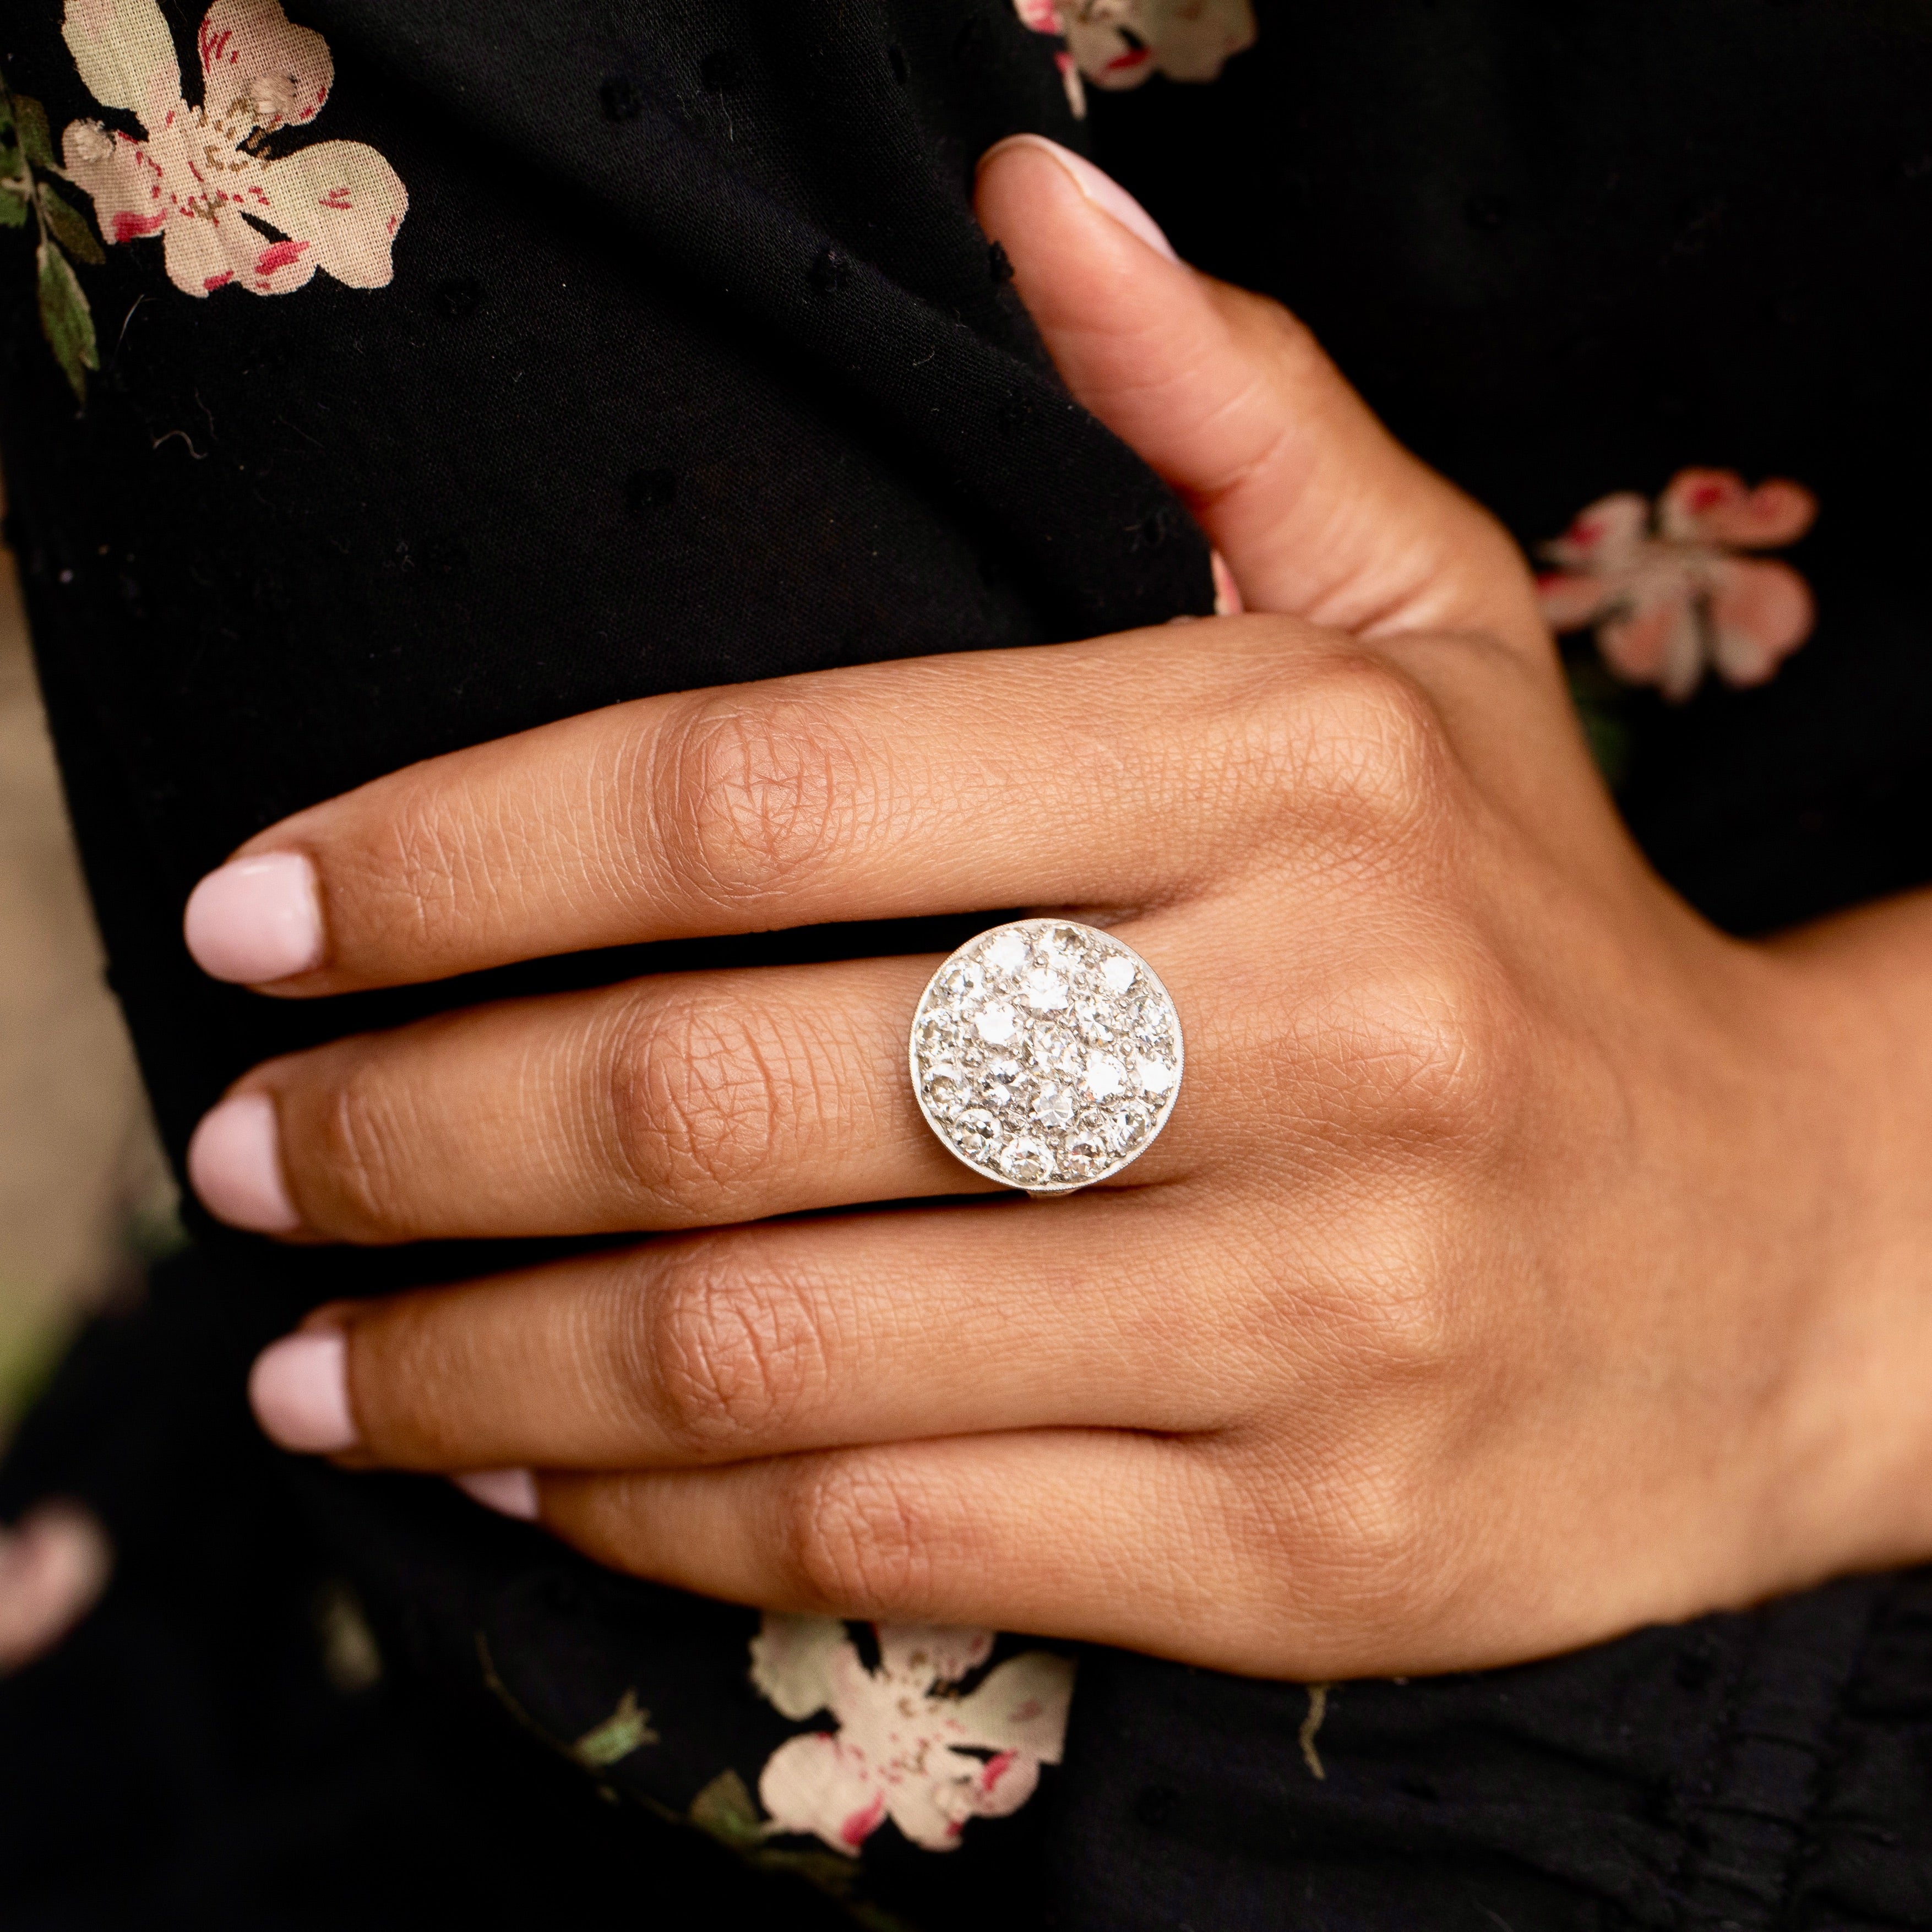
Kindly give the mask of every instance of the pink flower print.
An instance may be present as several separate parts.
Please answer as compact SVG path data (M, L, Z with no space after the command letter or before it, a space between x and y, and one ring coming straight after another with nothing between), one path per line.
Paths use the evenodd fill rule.
M1015 0L1016 10L1023 24L1033 32L1064 38L1059 0ZM1064 47L1054 57L1066 93L1070 109L1076 118L1084 118L1087 110L1083 80L1072 52Z
M1792 482L1774 480L1749 490L1735 472L1687 469L1673 478L1654 507L1634 492L1609 496L1583 511L1563 536L1542 546L1542 555L1562 568L1538 580L1544 618L1559 632L1593 627L1603 658L1617 675L1630 683L1655 685L1674 702L1689 697L1712 666L1733 686L1761 684L1810 635L1816 617L1806 580L1786 563L1738 554L1795 542L1814 523L1818 508L1812 494Z
M406 188L379 152L360 142L320 142L274 160L264 152L269 136L314 121L328 99L334 73L328 47L320 34L290 24L278 0L214 0L197 35L202 81L201 105L186 103L172 36L155 0L67 0L63 32L85 82L101 105L136 116L147 138L138 142L92 121L70 124L62 142L68 172L93 198L101 232L112 244L162 236L169 278L179 290L200 298L234 284L262 296L292 292L322 271L353 288L381 288L392 279L392 244L409 208Z
M1036 32L1061 35L1068 43L1059 60L1076 116L1086 111L1082 77L1106 89L1123 90L1138 86L1157 72L1181 82L1210 82L1218 77L1228 58L1253 45L1257 32L1250 0L1014 0L1022 22Z
M1068 1659L1030 1652L1002 1663L971 1693L962 1696L953 1688L987 1660L994 1642L992 1632L926 1627L878 1627L879 1667L867 1670L842 1624L827 1619L766 1616L752 1646L752 1681L784 1716L802 1720L829 1710L838 1728L793 1737L774 1752L760 1778L759 1796L770 1819L767 1833L814 1834L836 1851L856 1858L866 1840L890 1818L911 1842L932 1852L955 1850L970 1818L1006 1816L1023 1807L1037 1787L1040 1766L1060 1761L1075 1669Z

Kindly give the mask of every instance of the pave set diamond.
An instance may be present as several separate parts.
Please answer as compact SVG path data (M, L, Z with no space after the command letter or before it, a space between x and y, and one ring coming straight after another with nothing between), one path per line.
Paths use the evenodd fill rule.
M971 940L945 962L928 987L914 1017L911 1039L911 1073L921 1109L940 1138L966 1164L986 1176L1036 1193L1069 1192L1118 1173L1142 1152L1165 1126L1181 1082L1183 1050L1178 1017L1165 988L1138 954L1108 934L1064 920L1030 920L994 928Z

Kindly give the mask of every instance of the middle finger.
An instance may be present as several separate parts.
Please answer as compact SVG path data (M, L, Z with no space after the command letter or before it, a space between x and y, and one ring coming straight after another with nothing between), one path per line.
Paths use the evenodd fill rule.
M1224 856L1245 850L1248 817L1274 797L1309 754L1313 713L1297 711L1284 738L1267 696L1353 646L1273 619L1247 619L1094 641L874 665L617 706L408 768L269 828L199 886L187 912L188 943L207 970L296 998L440 979L514 961L627 944L1024 904L1144 905L1190 890Z

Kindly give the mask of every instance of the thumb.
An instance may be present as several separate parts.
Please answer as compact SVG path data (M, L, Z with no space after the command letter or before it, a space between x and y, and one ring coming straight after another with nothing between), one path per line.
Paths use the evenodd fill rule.
M1517 547L1487 513L1400 446L1342 376L1308 331L1278 304L1206 278L1180 262L1154 220L1118 184L1082 158L1037 136L1021 135L994 146L980 164L976 201L982 226L1006 248L1020 293L1071 392L1178 491L1226 559L1248 608L1282 613L1364 635L1414 629L1482 629L1548 652L1529 573Z

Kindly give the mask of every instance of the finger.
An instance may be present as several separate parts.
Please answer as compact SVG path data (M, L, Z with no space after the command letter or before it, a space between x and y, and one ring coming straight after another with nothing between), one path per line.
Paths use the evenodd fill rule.
M1006 250L1020 293L1073 394L1181 493L1229 564L1248 608L1290 613L1363 634L1423 628L1506 629L1514 640L1542 653L1550 648L1521 554L1493 519L1393 439L1302 326L1277 304L1203 277L1176 260L1144 212L1091 164L1034 135L1002 142L982 162L976 196L982 224Z
M13 1530L0 1528L0 1677L23 1669L56 1648L88 1616L106 1588L113 1566L113 1551L105 1531L92 1512L78 1503L57 1499L38 1506Z
M616 988L496 1004L339 1042L256 1069L202 1123L189 1148L189 1174L203 1204L221 1220L260 1232L366 1243L644 1232L749 1220L804 1210L992 1188L946 1152L920 1115L908 1075L906 1030L938 959L900 958L651 978Z
M1220 1531L1232 1514L1214 1491L1213 1463L1186 1443L1126 1433L1055 1431L908 1443L698 1471L538 1477L537 1508L544 1524L596 1561L668 1585L770 1610L907 1623L1013 1629L1160 1654L1184 1631L1190 1662L1250 1670L1270 1637L1293 1631L1295 1612L1271 1564L1240 1562Z
M202 1202L219 1220L266 1234L368 1243L657 1232L891 1200L981 1192L990 1187L935 1134L920 1107L908 1058L911 1022L938 959L909 957L650 976L620 986L467 1009L381 1034L354 1036L256 1067L200 1124L188 1148L188 1175ZM1142 1141L1174 1080L1166 1060L1102 1033L1063 987L1054 996L1067 1011L1021 1022L1024 1005L1008 1014L1011 1043L931 1067L931 1100L987 1108L986 1132L1024 1136L1030 1119L1127 1136L1136 1186L1192 1172L1190 1153L1163 1132ZM1244 902L1234 895L1117 928L1124 939L1150 947L1180 991L1195 1053L1192 1085L1207 1091L1244 1059L1244 1000L1226 997L1224 964Z
M1263 1373L1265 1345L1277 1378L1296 1344L1264 1341L1260 1319L1230 1347L1227 1312L1260 1263L1192 1238L1188 1208L1172 1195L1125 1208L1118 1199L963 1208L730 1230L330 1310L266 1353L255 1375L258 1414L271 1436L292 1449L353 1455L363 1464L446 1473L526 1466L596 1470L707 1465L844 1445L1037 1426L1119 1426L1186 1433L1223 1426Z
M1023 904L1134 905L1174 892L1242 845L1244 818L1268 794L1229 782L1244 759L1272 755L1256 705L1290 664L1336 656L1342 641L1247 620L1214 627L1215 646L1182 648L1168 629L1087 644L893 663L620 705L414 766L283 822L199 886L186 915L189 947L213 974L302 996L441 978L512 961L629 943Z

